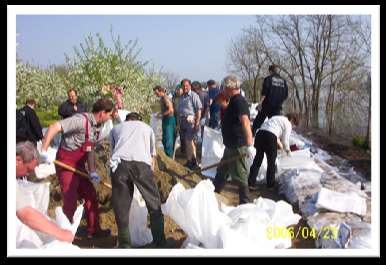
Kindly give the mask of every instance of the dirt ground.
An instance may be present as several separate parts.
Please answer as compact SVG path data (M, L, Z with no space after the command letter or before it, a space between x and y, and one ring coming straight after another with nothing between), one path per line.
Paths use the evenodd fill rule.
M319 129L307 128L296 128L295 131L301 134L305 137L311 140L320 148L326 151L331 154L347 160L349 164L353 167L355 171L362 174L367 180L371 180L371 151L362 149L358 147L352 145L351 139L336 135L330 137L328 134Z
M178 149L175 161L166 156L163 151L157 150L158 157L157 160L155 174L156 181L159 188L162 203L165 202L174 184L178 182L182 183L187 188L194 187L197 183L206 177L199 174L193 174L182 180L178 177L191 171L182 166L186 161ZM100 222L103 229L111 229L112 233L111 237L95 239L88 239L79 235L75 237L74 244L83 248L104 248L102 249L114 248L116 244L117 229L110 199L111 197L111 190L99 184L97 191L98 201L100 205ZM165 227L164 231L167 239L167 248L180 248L187 236L180 227L176 224L167 216L165 216ZM56 176L52 176L47 180L51 182L51 189L49 209L49 215L54 218L54 208L62 204L59 183ZM98 149L97 166L97 171L102 176L102 180L108 183L111 183L105 169L108 153L108 147L106 142ZM217 198L229 205L238 206L238 194L236 185L229 182L221 193ZM277 191L267 191L263 185L256 192L250 192L250 197L252 200L260 196L271 199L275 201L281 200L285 200L284 197L280 196ZM310 239L294 239L292 242L292 248L315 248L314 240ZM81 234L86 228L86 223L84 217L78 230L78 234ZM305 226L307 226L303 220L302 220L295 226L295 232ZM142 248L152 248L151 244ZM293 210L298 213L298 208ZM198 154L199 159L201 154Z

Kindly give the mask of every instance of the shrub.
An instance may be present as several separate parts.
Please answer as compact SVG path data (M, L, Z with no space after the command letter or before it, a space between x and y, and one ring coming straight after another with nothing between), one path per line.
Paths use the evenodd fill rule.
M358 135L353 137L352 142L353 145L364 149L368 149L369 147L368 142L367 142L365 137Z

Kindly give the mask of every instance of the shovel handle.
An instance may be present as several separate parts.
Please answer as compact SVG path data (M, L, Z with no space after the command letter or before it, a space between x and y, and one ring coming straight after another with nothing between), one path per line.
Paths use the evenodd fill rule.
M210 165L203 168L202 169L193 171L181 176L182 179L193 174L201 172L218 166L230 163L231 162L235 161L247 155L248 154L244 153L239 155L238 155L221 161Z
M53 163L65 169L75 173L84 177L87 177L88 179L88 174L66 164L60 161L56 160L54 160ZM112 189L112 186L110 184L103 181L100 181L102 185L103 185L111 189Z

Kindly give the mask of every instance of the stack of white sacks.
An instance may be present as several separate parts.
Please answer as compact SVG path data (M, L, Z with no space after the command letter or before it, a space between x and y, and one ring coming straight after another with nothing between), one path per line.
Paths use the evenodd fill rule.
M370 211L367 206L371 199L356 185L338 174L337 169L330 166L325 162L332 158L323 150L312 147L312 142L293 132L290 138L290 145L295 145L299 150L293 152L293 156L289 157L280 153L276 162L278 171L276 177L279 184L279 190L291 204L297 204L303 217L311 228L315 228L317 233L326 228L333 226L337 228L340 236L333 240L325 240L320 237L316 239L316 246L323 248L370 248L371 226L369 222ZM222 156L224 148L222 141L221 132L205 127L204 133L202 155L202 167L219 162ZM267 164L265 156L257 178L257 183L265 183L265 176ZM213 179L216 173L216 168L202 172ZM310 153L310 147L314 149ZM334 216L333 221L330 216Z
M188 236L187 240L184 242L183 247L190 248L213 248L236 249L264 249L287 248L291 247L291 240L289 237L285 238L271 238L268 234L269 228L278 227L286 227L297 224L301 216L293 213L292 206L284 201L275 202L269 199L259 198L252 203L245 204L234 207L228 206L218 202L214 192L214 186L210 180L203 180L192 189L186 189L179 183L174 186L166 202L162 207L163 213L171 217L184 231Z

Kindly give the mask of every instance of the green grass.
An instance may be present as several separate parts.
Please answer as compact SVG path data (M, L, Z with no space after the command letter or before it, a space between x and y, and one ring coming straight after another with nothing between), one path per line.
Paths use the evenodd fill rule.
M57 107L46 110L37 110L36 113L39 119L40 123L43 128L47 127L57 121L61 119L61 117L59 116Z

